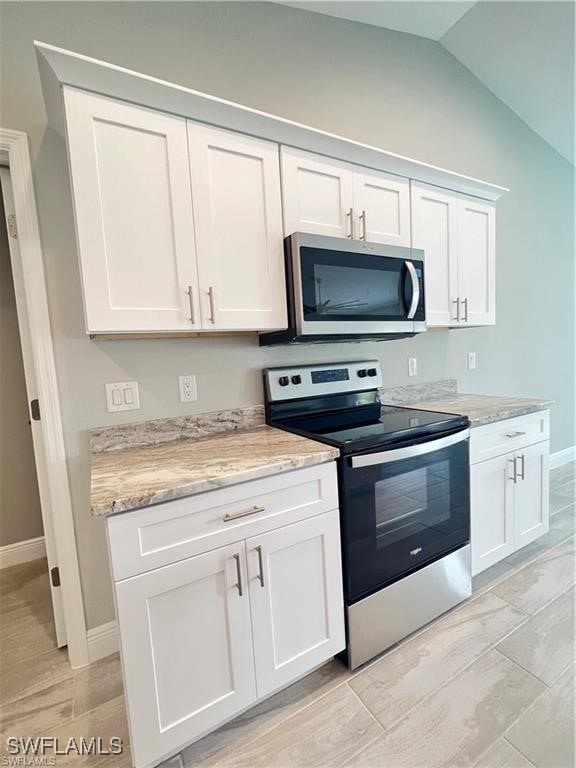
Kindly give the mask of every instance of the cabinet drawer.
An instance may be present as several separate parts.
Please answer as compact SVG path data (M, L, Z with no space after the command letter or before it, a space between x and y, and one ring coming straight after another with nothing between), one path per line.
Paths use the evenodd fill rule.
M470 441L470 460L473 464L549 439L549 410L545 410L530 414L503 420L472 429Z
M108 539L114 580L118 581L285 525L338 508L336 463L330 462L205 493L110 517L108 521Z

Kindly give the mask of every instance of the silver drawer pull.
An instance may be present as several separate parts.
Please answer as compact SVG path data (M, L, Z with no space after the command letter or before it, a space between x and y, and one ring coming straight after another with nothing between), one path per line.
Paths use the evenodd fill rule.
M506 433L505 435L506 437L511 439L516 438L522 436L526 434L526 432L522 431L512 431L514 432Z
M262 512L266 511L265 507L255 506L247 510L238 513L228 514L228 513L224 516L223 521L225 522Z
M515 485L517 483L518 475L516 467L516 463L517 459L514 457L507 460L512 464L512 476L508 475L508 479L512 481L513 481Z
M520 462L521 468L520 473L519 471L518 475L520 479L525 480L525 455L523 454L518 457Z

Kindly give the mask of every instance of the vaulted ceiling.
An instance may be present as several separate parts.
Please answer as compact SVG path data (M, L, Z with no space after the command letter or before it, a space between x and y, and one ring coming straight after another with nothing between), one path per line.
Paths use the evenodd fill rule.
M499 98L513 110L538 134L570 162L574 164L574 102L575 98L574 27L575 3L571 0L409 0L331 1L318 0L311 2L282 2L293 7L425 37L437 41L458 59Z

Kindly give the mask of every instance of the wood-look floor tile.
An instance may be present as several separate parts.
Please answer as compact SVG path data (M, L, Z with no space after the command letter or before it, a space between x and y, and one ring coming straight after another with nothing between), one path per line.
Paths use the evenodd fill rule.
M332 767L341 765L356 752L369 744L383 732L381 728L347 685L343 685L325 697L283 722L265 735L243 749L236 750L221 764L227 768L286 768L290 766L305 768L320 766Z
M55 629L53 621L42 621L33 610L29 616L21 616L18 620L11 620L11 632L0 636L0 665L8 666L57 648L57 643Z
M548 533L509 556L504 561L518 567L525 564L535 559L540 556L549 549L572 537L576 534L576 505L573 504L562 510L550 518L550 525Z
M553 488L575 479L576 477L576 462L570 462L562 466L551 470L550 473L550 487Z
M517 571L517 566L505 559L503 559L480 573L473 577L472 582L473 595L480 595L489 590L506 577Z
M551 517L575 503L574 494L566 490L563 485L558 488L550 491L550 501L549 506Z
M388 728L421 700L443 685L445 681L459 672L527 619L527 615L489 593L467 603L459 609L450 613L432 627L396 649L350 681L351 686L384 728Z
M192 745L183 751L183 759L186 767L207 768L225 760L231 754L255 740L274 727L351 677L350 671L338 660L333 660L294 684L267 699Z
M415 708L400 722L346 764L366 768L437 768L441 766L468 766L474 763L546 688L544 684L496 651L491 650L476 660L473 664Z
M4 702L9 702L30 693L41 690L68 679L72 677L72 671L68 661L66 649L55 649L9 665L0 664L0 688Z
M575 590L572 588L535 614L527 623L517 629L496 647L499 651L550 686L576 657L574 624L575 612Z
M575 745L576 733L576 721L574 679L574 665L572 668L563 674L520 718L505 735L506 739L532 762L538 768L572 768L576 763Z
M7 703L0 708L0 744L4 744L6 737L11 736L33 737L48 735L51 728L57 726L71 718L73 712L72 679L69 678L13 701Z
M116 653L81 669L73 671L74 711L75 717L95 708L106 702L121 696L124 692L119 654Z
M522 568L500 583L493 587L492 592L513 605L529 613L534 614L549 602L575 583L575 547L574 538L547 552L539 558Z
M533 764L530 762L503 738L499 738L484 755L474 764L474 768L534 768Z
M120 696L78 717L72 719L63 724L52 733L60 743L65 743L72 737L79 741L83 736L87 741L92 737L100 737L107 745L111 737L117 737L122 739L125 753L129 755L129 736L124 697ZM57 768L67 768L71 766L75 768L93 768L97 763L96 757L92 755L79 755L72 753L65 756L58 756ZM118 765L111 759L115 757L120 762L120 756L104 757L100 756L99 761L111 760L110 765Z
M0 570L0 599L12 593L17 592L22 596L28 586L40 583L49 590L47 560L44 558L39 559Z

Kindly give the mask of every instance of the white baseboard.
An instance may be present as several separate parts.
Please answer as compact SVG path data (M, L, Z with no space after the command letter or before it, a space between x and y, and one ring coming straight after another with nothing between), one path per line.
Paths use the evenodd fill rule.
M117 622L112 621L87 630L87 636L89 663L92 663L96 661L112 654L119 650L119 640Z
M36 538L0 547L0 569L2 569L46 557L45 538L43 537Z
M559 467L572 461L576 461L576 446L572 446L568 448L551 454L550 457L550 469L554 469Z

